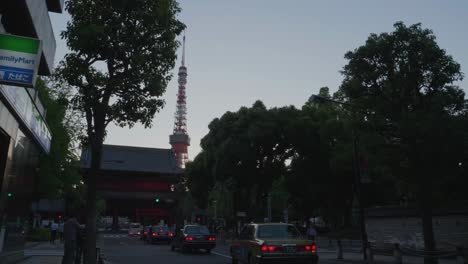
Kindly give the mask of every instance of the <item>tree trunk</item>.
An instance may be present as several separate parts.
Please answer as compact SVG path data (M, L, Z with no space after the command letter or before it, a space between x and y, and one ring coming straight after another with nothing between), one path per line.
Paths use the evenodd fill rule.
M425 247L425 251L427 251L430 253L425 253L429 255L436 250L436 246L433 228L432 217L432 212L431 207L426 203L428 202L423 202L422 208L422 223L424 243ZM427 257L423 260L425 264L437 264L438 262L438 258L433 258Z
M95 175L96 177L95 170L92 174L88 175L87 186L87 190L86 199L87 197L86 206L86 229L85 252L85 257L84 259L86 264L95 264L97 259L96 252L96 236L97 238L96 231L96 180Z
M96 264L97 257L96 246L97 231L96 226L96 216L97 212L96 207L96 178L100 168L103 140L103 133L97 132L95 140L91 140L92 144L89 146L91 150L92 155L91 164L90 170L86 180L87 189L86 198L86 228L85 253L84 264Z

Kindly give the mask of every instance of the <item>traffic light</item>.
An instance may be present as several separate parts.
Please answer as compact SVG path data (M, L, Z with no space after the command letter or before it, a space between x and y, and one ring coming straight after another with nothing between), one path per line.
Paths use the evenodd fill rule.
M7 197L12 197L14 195L11 193L7 193Z
M159 197L158 199L157 197L155 200L156 203L159 203L160 201Z

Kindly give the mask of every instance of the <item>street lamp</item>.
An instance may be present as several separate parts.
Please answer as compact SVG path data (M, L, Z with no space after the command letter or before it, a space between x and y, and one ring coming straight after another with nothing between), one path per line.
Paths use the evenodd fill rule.
M361 178L361 174L360 170L358 148L358 138L356 130L353 127L353 158L355 177L355 181L354 188L355 194L358 200L359 220L360 224L360 228L362 243L362 248L364 260L368 259L367 258L366 249L368 245L367 233L366 231L365 222L364 211L362 203ZM348 106L351 104L335 100L318 95L313 95L309 98L309 102L319 103L328 102Z

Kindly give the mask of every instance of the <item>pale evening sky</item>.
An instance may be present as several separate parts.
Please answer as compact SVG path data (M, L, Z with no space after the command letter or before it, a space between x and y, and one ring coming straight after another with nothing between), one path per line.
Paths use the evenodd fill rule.
M292 105L299 107L322 86L328 86L334 93L342 81L340 71L346 62L343 57L346 52L362 45L370 33L390 32L395 21L403 21L408 25L421 22L423 27L432 29L436 35L438 43L461 64L463 73L468 73L468 0L439 1L431 0L363 0L357 1L335 0L255 0L179 0L182 10L179 17L187 26L186 64L188 68L187 100L188 108L188 129L192 142L189 152L190 160L200 151L200 139L208 133L208 124L227 111L236 111L242 106L251 106L257 99L261 100L269 107ZM153 128L148 129L138 126L131 129L109 126L106 144L169 148L168 136L172 133L177 89L177 72L180 62L180 56L173 71L174 76L163 97L166 102L165 108L155 116ZM50 13L57 41L56 64L62 59L68 48L58 34L65 28L69 15ZM468 78L458 84L468 92Z

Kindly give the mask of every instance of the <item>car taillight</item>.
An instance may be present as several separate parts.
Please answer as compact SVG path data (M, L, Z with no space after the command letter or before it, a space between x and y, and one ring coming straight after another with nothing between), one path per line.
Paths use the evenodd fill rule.
M145 235L147 235L149 233L145 231L144 234Z
M270 245L264 245L261 247L261 251L264 252L270 252L281 251L281 247Z
M185 240L188 241L193 241L193 237L186 237Z
M158 233L152 233L152 235L153 237L158 236Z
M317 247L316 244L311 244L313 245L306 245L305 248L306 251L310 251L315 252L317 251Z
M170 232L168 235L171 237L175 236L173 234L173 233Z
M209 237L208 240L211 241L216 241L216 238L214 237Z
M138 236L139 235L142 233L138 232Z

